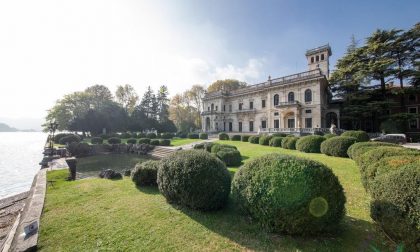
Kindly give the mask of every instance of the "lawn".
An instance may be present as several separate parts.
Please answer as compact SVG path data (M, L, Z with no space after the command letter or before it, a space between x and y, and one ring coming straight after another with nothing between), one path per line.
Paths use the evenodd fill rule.
M370 251L377 247L380 251L391 251L396 250L376 228L369 216L369 199L361 184L358 169L352 160L343 158L330 157L320 154L307 154L296 151L239 142L221 141L237 146L246 161L254 157L274 152L304 157L319 161L330 167L338 177L345 190L347 201L346 205L347 213L339 233L315 237L295 237L265 232L260 226L244 216L239 215L231 201L224 210L207 213L203 213L176 207L168 204L155 188L136 188L129 178L117 181L94 179L87 179L70 182L65 181L68 171L53 171L48 173L48 179L57 181L53 187L48 187L46 201L40 227L39 250L44 251L87 251L99 250L122 251L149 251L153 250L166 251L224 251L228 250L239 251L243 250L272 251ZM229 168L234 173L239 168Z
M198 139L181 138L175 138L171 139L171 146L179 146L189 144L196 142L201 142L204 140Z

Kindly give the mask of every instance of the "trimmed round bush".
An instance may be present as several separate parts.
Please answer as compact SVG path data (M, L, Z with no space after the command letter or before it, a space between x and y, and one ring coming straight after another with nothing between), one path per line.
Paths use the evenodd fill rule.
M131 138L138 138L138 134L134 132L132 133L131 134Z
M81 140L79 136L74 134L70 134L66 136L60 138L59 143L62 144L67 144L75 142L75 143L79 143Z
M121 143L121 139L116 137L112 137L108 139L108 143L111 144L119 144Z
M138 141L139 144L150 144L151 139L147 138L140 138Z
M241 137L241 141L244 142L248 142L249 141L249 137L251 136L248 135L242 135Z
M88 145L90 144L84 143L72 142L68 144L67 149L69 151L72 156L80 157L84 157L89 155L91 151L91 146Z
M342 157L348 157L347 152L348 148L357 141L356 138L351 137L340 136L336 137L330 138L322 142L321 145L320 151L324 154L329 156Z
M199 134L195 133L189 133L188 136L189 139L199 139Z
M166 133L162 133L161 136L162 139L172 139L173 138L173 134L172 133L164 132Z
M234 135L231 137L231 141L241 141L241 135Z
M123 133L119 136L123 139L131 138L131 134L127 132Z
M176 133L176 136L180 138L187 138L187 134L188 135L186 132L180 131Z
M317 130L313 132L313 135L324 136L324 133L321 131Z
M219 133L219 140L229 140L229 135L225 133Z
M395 144L382 142L359 142L350 146L347 152L347 153L349 157L357 162L357 159L363 154L370 150L380 146L387 146L396 147L400 147L400 146Z
M137 143L137 139L133 138L131 138L127 140L127 143L130 144L136 144Z
M322 142L326 140L326 138L322 136L318 135L308 135L310 136L305 136L299 139L296 143L296 149L302 152L309 153L319 153L321 152L320 147Z
M195 149L206 150L207 152L211 152L211 149L214 144L215 146L215 143L211 142L206 142L204 143L200 143L195 145L194 148Z
M135 166L135 167L131 172L131 178L134 183L138 186L157 186L157 173L159 166L159 161L154 160L151 160L139 163Z
M356 138L357 142L366 142L370 140L369 136L368 135L365 131L345 131L345 132L341 134L341 136L348 137L352 137Z
M91 144L102 144L103 142L103 138L99 137L94 137L92 138L91 139Z
M269 145L275 147L281 147L281 144L284 137L272 137L269 142Z
M379 177L373 182L371 190L373 200L371 203L371 216L385 231L389 235L394 239L400 242L404 243L404 251L418 251L420 214L420 199L419 195L420 173L420 168L419 163L414 164L408 165Z
M284 133L274 133L273 132L272 137L285 137L288 135Z
M366 189L369 191L372 183L378 177L401 168L402 167L411 164L416 163L420 166L420 154L416 156L413 152L414 155L410 155L396 156L385 157L376 162L368 164L365 169L363 176L364 176L363 180L365 180Z
M151 139L150 144L156 146L160 145L160 143L159 139Z
M153 139L154 139L158 136L154 133L147 133L146 136L146 138Z
M273 232L304 235L335 231L345 214L345 195L338 179L329 168L319 162L280 154L270 154L255 158L244 164L235 174L232 184L232 197L241 209L255 219L263 226Z
M195 144L193 147L193 149L200 150L205 150L205 145L204 144L206 143L198 143L200 144Z
M272 137L273 136L263 135L261 136L260 136L259 140L259 144L262 145L268 146L269 144L269 142Z
M203 139L204 140L208 139L208 134L206 133L200 133L199 135L199 139Z
M225 144L221 144L215 143L210 147L211 149L211 153L216 153L222 150L223 149L230 149L237 150L236 146L229 145Z
M226 166L238 166L240 165L242 160L240 152L237 150L229 148L224 148L216 153L216 155L221 161L225 163Z
M282 148L295 150L296 148L296 142L297 142L299 138L297 137L291 136L287 136L289 137L284 137L282 140L281 146Z
M60 139L69 135L74 135L70 133L59 133L55 135L53 139L53 142L56 143L60 143Z
M250 143L255 144L259 144L259 136L250 136L248 140Z
M206 211L211 210L216 210L224 207L228 199L230 191L231 176L225 165L218 159L207 152L198 150L185 150L176 152L164 158L161 162L157 176L157 181L160 191L168 202L194 209Z
M159 141L159 145L164 146L170 146L171 142L171 140L169 139L160 139Z
M138 133L137 136L137 138L146 138L146 134L144 133Z
M325 134L324 137L325 138L327 139L338 136L339 135L329 133L327 134Z
M110 137L106 134L102 134L98 136L105 140L109 138Z

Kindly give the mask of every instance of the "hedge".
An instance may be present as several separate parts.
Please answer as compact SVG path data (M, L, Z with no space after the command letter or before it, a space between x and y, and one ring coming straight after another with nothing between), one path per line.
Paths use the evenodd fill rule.
M199 139L199 134L195 133L189 133L188 136L189 139Z
M370 150L380 146L388 146L399 147L399 145L394 144L390 143L380 142L359 142L350 146L350 147L347 152L347 153L349 157L357 162L356 160L363 154Z
M136 144L137 143L137 139L133 138L131 138L127 140L127 143L130 144Z
M250 143L254 144L258 144L259 142L259 136L250 136L248 140Z
M205 143L201 143L194 145L194 147L192 148L197 149L206 150L207 152L211 152L211 150L212 146L216 144L217 143L209 142L203 142Z
M325 138L327 139L338 136L339 135L329 133L327 134L325 134L324 137Z
M160 145L160 143L159 139L151 139L150 144L156 146Z
M91 144L102 144L103 142L103 138L99 137L92 137L91 140Z
M210 147L211 149L211 153L216 153L222 150L223 149L230 149L237 150L237 147L235 146L225 144L221 144L215 143Z
M268 146L269 144L269 142L272 137L273 136L263 135L261 136L260 136L259 140L259 144L262 145Z
M240 152L238 150L230 148L224 148L217 152L216 155L221 161L225 163L226 166L238 166L241 164L242 160Z
M365 131L345 131L345 132L341 134L341 136L348 137L352 137L356 138L357 142L366 142L370 140L369 136L368 135Z
M342 157L348 157L347 152L348 148L357 141L357 139L352 137L339 136L337 137L329 138L321 143L321 147L320 149L321 153L322 153L329 156Z
M279 154L269 154L264 156L255 158L246 163L235 173L232 185L232 197L242 211L256 220L264 227L268 228L272 232L303 235L309 235L324 232L334 232L345 215L345 195L338 179L330 169L321 163L310 160Z
M219 140L229 140L229 135L225 133L219 133Z
M123 139L131 138L131 134L127 132L123 133L119 136Z
M147 138L140 138L138 141L139 144L150 144L151 139Z
M200 133L199 135L199 139L203 139L204 140L208 139L208 134L206 133Z
M282 148L295 150L296 148L296 143L299 138L297 137L291 136L287 136L289 137L284 137L282 140L281 146Z
M179 133L178 131L176 135L180 138L187 138L187 135L189 135L185 132L180 131Z
M79 136L74 134L68 134L68 135L61 137L59 141L60 144L67 144L72 143L74 142L79 143L81 140Z
M308 135L310 136L305 136L299 139L296 143L296 149L302 152L309 153L319 153L321 152L320 147L322 142L326 140L326 138L322 136L318 135Z
M242 135L241 137L241 141L244 142L248 142L249 141L249 137L251 136L248 135Z
M231 141L241 141L241 135L234 135L231 137Z
M371 190L373 199L371 203L371 217L381 226L383 230L395 240L404 244L404 251L418 251L420 214L420 199L419 195L420 173L420 168L419 163L413 163L379 177L373 182Z
M169 139L160 139L159 141L159 145L164 146L170 146L171 142L171 140Z
M277 147L281 147L281 144L284 137L274 137L270 139L269 144L270 146Z
M231 180L230 174L223 162L206 152L198 150L177 151L163 159L157 174L157 181L159 189L168 202L194 209L206 211L211 210L216 210L224 207L229 197Z
M285 137L288 135L284 133L274 133L270 136L275 137Z
M116 137L112 137L108 139L108 143L111 144L119 144L121 143L121 139Z
M157 173L159 166L160 162L155 160L151 160L139 163L135 166L135 167L131 172L131 178L134 183L138 186L157 186Z
M80 157L84 157L89 155L91 151L91 146L90 146L86 143L82 143L72 142L67 145L67 149L70 153L73 156Z
M59 133L55 135L53 139L53 142L58 144L59 142L60 144L60 139L67 136L72 135L74 134L68 133Z
M153 139L157 137L155 133L147 133L146 136L146 138Z
M164 132L166 133L162 133L161 136L162 139L172 139L173 138L173 134L172 133Z

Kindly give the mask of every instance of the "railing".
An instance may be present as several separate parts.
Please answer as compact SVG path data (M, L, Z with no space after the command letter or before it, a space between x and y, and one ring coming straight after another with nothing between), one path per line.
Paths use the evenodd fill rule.
M275 85L279 85L288 83L296 81L302 79L306 79L314 77L318 77L322 76L320 69L316 69L304 72L286 76L269 80L268 81L252 85L246 86L246 87L235 90L229 91L221 91L213 92L205 94L204 99L206 99L214 97L231 95L235 95L247 92L251 92L265 87L269 87Z
M287 102L279 102L279 104L275 105L275 107L279 107L290 106L295 105L299 105L301 104L297 101L289 101Z
M251 113L249 112L253 113L251 112L256 112L256 109L254 108L252 109L239 109L235 112L240 113L245 113L243 112Z
M214 111L205 111L201 112L201 114L202 116L214 114L221 114L222 112L221 111L217 111L213 110Z
M260 129L259 133L310 133L317 132L330 133L330 128L267 128L265 129ZM340 132L344 131L340 129L336 129L336 131Z

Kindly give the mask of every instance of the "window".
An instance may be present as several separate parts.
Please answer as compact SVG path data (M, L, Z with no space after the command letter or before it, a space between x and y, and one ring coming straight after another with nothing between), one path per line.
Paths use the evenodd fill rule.
M266 103L265 102L267 101L263 100L262 101L262 108L265 108L266 107Z
M312 55L311 59L311 63L314 63L314 57Z
M413 107L409 108L409 113L413 113L416 114L417 112L417 108L416 107Z
M287 120L288 124L288 128L295 128L295 120L293 119L289 119Z
M251 102L253 101L249 102L249 109L253 109L253 102Z
M277 119L275 120L274 121L274 128L279 128L279 120Z
M229 104L229 112L232 112L232 106L233 105Z
M232 122L229 122L229 132L232 132L233 129Z
M254 131L254 123L255 122L251 121L249 123L249 131L252 132Z
M210 107L208 107L208 111L210 111Z
M418 127L418 119L413 119L409 121L409 128L412 129L417 129ZM410 107L409 109L408 107L408 111L411 115L411 113L416 114L417 114L417 107Z
M324 60L324 54L321 54L321 60Z
M214 109L214 104L211 104L211 111L215 110Z
M289 92L288 97L288 101L289 103L293 103L294 101L294 92Z
M310 89L306 89L304 95L305 102L310 103L308 102L312 102L312 91Z
M308 128L312 128L312 118L305 118L305 127Z
M261 126L263 129L267 128L267 124L265 120L263 121L261 121Z
M239 110L242 110L242 107L243 103L239 103Z
M274 96L274 106L280 105L279 104L279 96L280 95L276 94Z
M216 122L215 127L216 127L216 131L218 131L218 122Z
M218 106L216 106L215 108L216 112L218 110Z
M319 59L319 55L316 55L316 60L318 63Z
M279 116L279 112L274 112L274 116Z
M239 128L239 132L242 132L242 122L239 122L239 126L238 124Z
M310 114L312 112L309 108L309 110L305 110L305 113Z
M223 111L226 111L226 107L227 106L223 105Z

